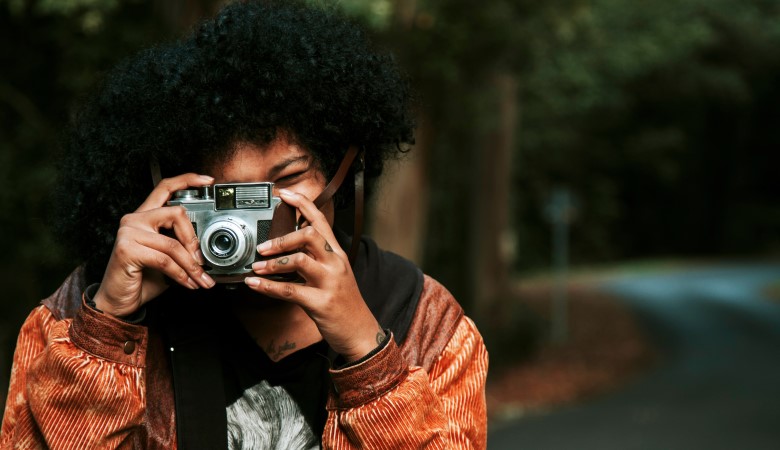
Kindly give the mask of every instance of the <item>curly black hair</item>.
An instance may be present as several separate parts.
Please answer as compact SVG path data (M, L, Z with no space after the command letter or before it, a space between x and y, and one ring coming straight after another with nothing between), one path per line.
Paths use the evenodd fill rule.
M337 14L333 8L313 7L291 0L260 0L231 3L182 40L149 49L118 65L86 100L76 114L65 140L59 187L60 193L57 230L74 255L86 262L88 281L98 281L109 257L120 217L136 209L152 189L149 160L156 157L165 177L190 171L201 172L204 167L229 156L239 141L265 145L283 132L312 153L328 179L332 176L349 144L365 148L367 182L380 175L385 160L405 151L413 142L414 120L411 113L409 85L390 57L373 49L360 29ZM350 196L342 191L340 204Z

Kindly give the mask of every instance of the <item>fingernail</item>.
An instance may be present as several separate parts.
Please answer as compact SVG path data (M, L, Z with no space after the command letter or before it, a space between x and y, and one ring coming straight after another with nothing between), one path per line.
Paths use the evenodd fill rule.
M189 288L194 290L199 289L199 287L197 283L191 278L188 278L187 283L187 284Z
M290 197L294 195L295 195L295 193L286 189L281 189L280 188L279 193L281 196Z
M270 240L268 241L266 241L261 244L257 246L257 250L260 254L261 253L270 249L272 244Z
M214 286L215 282L208 274L204 272L201 276L201 278L206 285L210 288Z
M259 261L254 263L253 264L252 266L253 270L261 270L266 267L267 263L266 261Z
M214 180L214 178L210 176L204 175L200 175L201 180L205 181L203 182L212 183Z
M247 285L251 287L255 287L259 286L260 282L259 278L253 277L247 277L249 278L245 278L245 282Z

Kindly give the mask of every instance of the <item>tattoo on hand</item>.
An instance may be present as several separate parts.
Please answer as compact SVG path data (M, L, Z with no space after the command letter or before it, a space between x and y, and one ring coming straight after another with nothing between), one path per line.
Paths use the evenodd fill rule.
M325 244L325 250L329 252L333 252L334 251L330 244L327 241Z
M276 263L278 265L286 265L289 261L289 257L284 257L282 258L277 260Z

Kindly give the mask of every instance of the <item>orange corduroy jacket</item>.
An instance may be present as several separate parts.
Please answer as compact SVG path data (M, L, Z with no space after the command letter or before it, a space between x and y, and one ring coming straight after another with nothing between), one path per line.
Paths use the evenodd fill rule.
M8 396L0 434L0 448L48 448L57 449L114 448L177 448L176 415L169 371L165 366L160 342L146 327L127 323L103 314L73 299L81 299L84 287L80 272L76 271L58 290L31 313L20 332L15 353ZM395 449L418 448L447 449L481 449L486 447L486 420L485 387L488 357L483 341L473 322L465 316L449 292L427 275L411 327L400 347L392 340L376 355L356 366L330 371L332 389L326 406L328 413L322 440L324 449Z

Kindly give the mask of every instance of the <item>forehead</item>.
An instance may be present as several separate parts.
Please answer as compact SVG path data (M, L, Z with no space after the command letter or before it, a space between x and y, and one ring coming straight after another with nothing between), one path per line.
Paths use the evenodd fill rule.
M234 150L226 158L209 168L210 174L216 178L218 182L248 182L270 180L284 171L309 167L313 161L311 153L299 145L281 137L263 146L246 142L237 143Z

